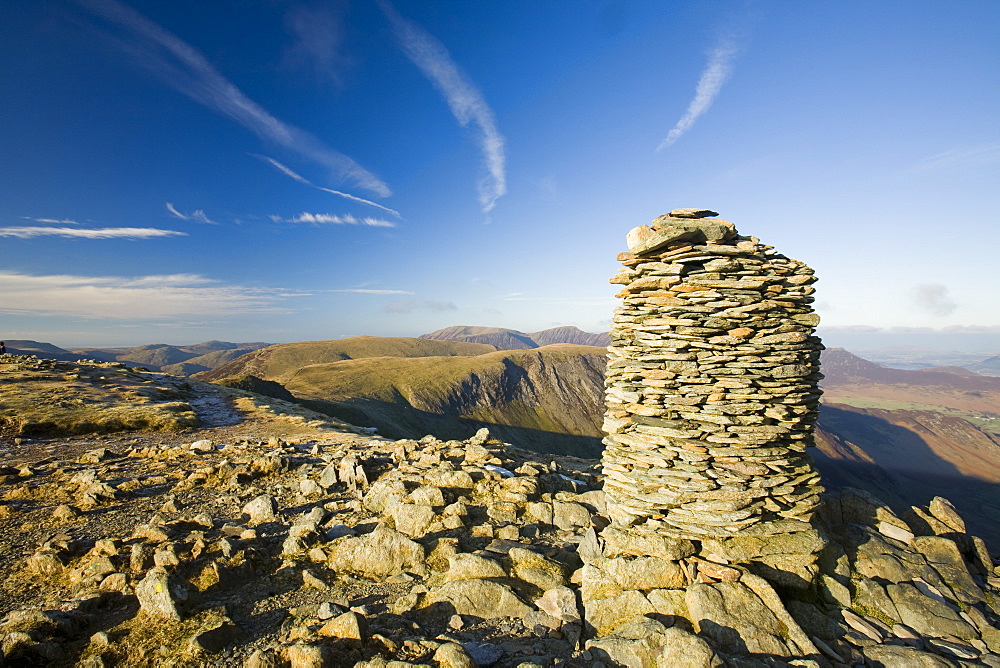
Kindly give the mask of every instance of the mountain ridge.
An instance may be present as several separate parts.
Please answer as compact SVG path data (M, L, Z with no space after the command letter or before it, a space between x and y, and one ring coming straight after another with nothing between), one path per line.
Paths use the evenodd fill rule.
M62 348L49 343L30 340L8 340L5 345L11 354L32 355L42 358L73 362L82 359L90 359L105 362L123 362L130 366L141 366L151 370L180 375L190 375L199 371L206 371L242 355L269 344L261 342L251 342L237 343L214 340L191 345L176 346L168 344L155 343L123 348Z
M288 374L308 365L371 357L451 356L476 355L495 351L496 347L475 343L425 340L403 337L352 337L343 339L275 344L249 353L210 371L195 375L200 379L210 381L234 375L251 374L266 380L275 380L279 382Z
M470 326L452 326L419 336L425 339L475 342L493 345L499 349L516 349L535 348L558 343L606 347L610 344L610 335L585 332L574 326L561 326L532 333L526 333L516 330L505 328Z

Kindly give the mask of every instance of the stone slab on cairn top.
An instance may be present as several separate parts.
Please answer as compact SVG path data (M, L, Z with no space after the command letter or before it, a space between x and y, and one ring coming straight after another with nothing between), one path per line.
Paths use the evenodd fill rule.
M823 489L806 449L812 444L820 397L819 356L823 346L813 332L820 319L812 310L814 273L806 264L780 254L754 237L741 236L733 224L704 209L677 209L627 233L628 251L617 256L624 266L610 282L623 285L613 319L606 382L605 448L603 462L608 511L614 529L665 534L695 540L806 531Z

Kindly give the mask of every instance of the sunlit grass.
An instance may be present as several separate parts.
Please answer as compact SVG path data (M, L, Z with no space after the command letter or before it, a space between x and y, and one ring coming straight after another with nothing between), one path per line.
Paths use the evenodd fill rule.
M153 380L149 376L121 368L118 364L76 364L26 357L8 356L0 365L0 427L5 435L22 436L46 436L138 430L173 431L197 425L197 416L185 399L184 393L173 386Z

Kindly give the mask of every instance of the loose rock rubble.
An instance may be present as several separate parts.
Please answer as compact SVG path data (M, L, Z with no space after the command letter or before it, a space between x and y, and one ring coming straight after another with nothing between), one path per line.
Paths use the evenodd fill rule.
M611 532L598 462L559 457L552 460L505 446L484 431L465 441L381 439L275 400L227 390L229 406L240 423L170 434L119 434L58 440L7 441L0 491L7 517L0 520L0 646L9 665L427 666L563 666L1000 665L1000 573L982 541L966 534L960 516L941 498L900 518L862 491L825 496L814 521L824 540L819 574L806 589L791 589L753 567L754 561L736 547L676 537L643 538ZM593 597L588 571L608 567L600 599ZM628 567L613 565L621 555L631 556Z

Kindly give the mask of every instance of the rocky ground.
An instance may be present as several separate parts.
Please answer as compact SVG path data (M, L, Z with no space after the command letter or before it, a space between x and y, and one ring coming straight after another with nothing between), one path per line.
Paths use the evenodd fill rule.
M0 643L7 665L432 666L855 666L1000 666L1000 573L982 541L968 535L958 514L942 498L901 518L863 491L825 496L816 523L824 540L816 586L797 590L770 584L735 554L719 555L689 541L670 542L679 581L630 596L628 605L580 605L581 551L599 555L611 548L595 534L607 524L597 462L563 457L548 459L503 445L484 432L467 441L387 440L285 402L242 391L99 365L80 365L83 375L127 374L176 390L200 422L181 431L127 432L46 438L17 436L10 427L0 437ZM11 370L0 361L0 382Z

